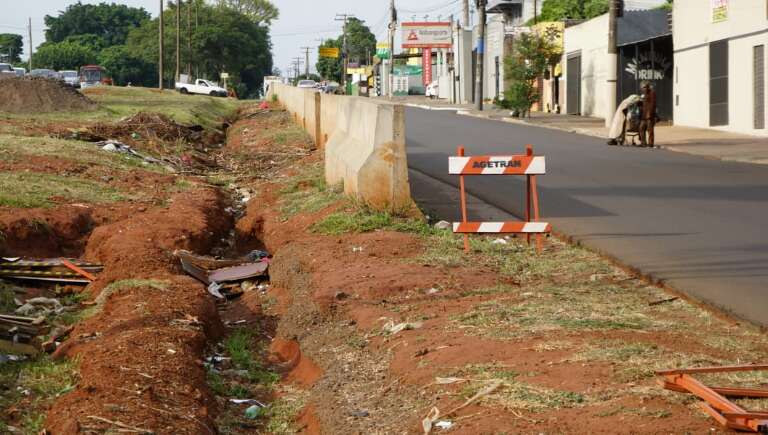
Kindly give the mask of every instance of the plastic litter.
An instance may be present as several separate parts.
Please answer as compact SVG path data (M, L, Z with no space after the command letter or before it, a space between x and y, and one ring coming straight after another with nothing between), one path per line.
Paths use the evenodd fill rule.
M257 400L253 399L230 399L230 402L234 404L240 404L257 405L261 407L265 407L265 405Z
M446 221L442 220L441 220L434 225L434 228L442 230L447 230L452 228L452 224Z
M503 239L504 238L500 238L493 241L492 244L497 244L504 245L508 244L507 240Z
M219 299L223 299L225 298L221 293L220 291L222 287L222 285L215 282L212 282L208 287L208 292L215 297Z
M453 422L445 420L442 420L435 423L434 426L441 429L450 429L454 424Z
M383 326L383 330L393 335L395 335L404 330L412 330L421 328L424 324L421 322L406 322L395 324L391 319Z
M54 312L58 314L62 312L64 308L58 300L51 298L40 297L27 300L25 304L15 310L15 313L24 316L29 316L38 313L47 313Z
M258 405L253 405L251 406L245 410L245 417L252 420L259 418L263 412L263 407Z

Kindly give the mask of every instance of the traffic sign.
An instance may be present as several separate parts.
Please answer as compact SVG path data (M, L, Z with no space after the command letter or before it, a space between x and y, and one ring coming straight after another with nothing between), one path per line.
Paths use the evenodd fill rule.
M331 58L339 58L339 49L334 47L320 47L319 52L320 57Z

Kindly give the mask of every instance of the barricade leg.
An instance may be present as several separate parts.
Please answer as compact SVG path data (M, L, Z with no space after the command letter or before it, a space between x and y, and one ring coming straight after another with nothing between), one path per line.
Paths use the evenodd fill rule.
M462 223L465 224L468 222L466 200L464 175L460 175L459 183L460 185L460 198L462 217ZM464 249L466 253L470 253L469 234L464 233L463 237L464 241ZM466 154L463 146L459 146L457 152L458 156L462 157Z

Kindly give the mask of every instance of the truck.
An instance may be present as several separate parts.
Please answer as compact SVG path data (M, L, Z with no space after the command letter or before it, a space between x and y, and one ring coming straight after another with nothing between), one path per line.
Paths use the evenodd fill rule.
M215 97L228 97L228 92L224 88L220 87L214 82L202 79L196 79L194 84L186 83L176 83L175 87L181 94L194 94L207 95Z

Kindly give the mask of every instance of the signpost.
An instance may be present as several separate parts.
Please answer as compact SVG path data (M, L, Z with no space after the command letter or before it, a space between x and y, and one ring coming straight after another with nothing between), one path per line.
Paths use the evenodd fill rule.
M432 48L424 48L422 56L423 78L423 82L425 86L429 86L432 81Z
M382 42L376 44L376 55L380 60L390 59L390 47L389 43L380 43Z
M319 52L320 57L331 58L339 58L340 52L341 51L337 48L333 47L320 47Z
M450 22L412 22L401 24L402 34L402 48L443 48L447 49L452 48L452 31Z

